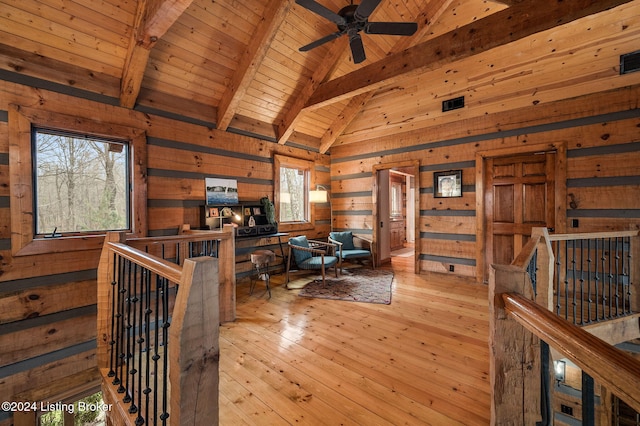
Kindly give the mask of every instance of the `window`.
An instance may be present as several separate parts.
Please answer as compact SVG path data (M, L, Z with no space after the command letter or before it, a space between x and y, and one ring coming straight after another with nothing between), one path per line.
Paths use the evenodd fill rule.
M84 250L98 250L102 247L104 232L108 229L119 229L138 236L147 235L146 133L141 129L104 122L98 122L80 117L50 112L41 109L11 104L9 108L8 118L11 229L11 250L13 256ZM63 149L44 149L47 144L44 140L55 136L73 137L77 140L84 139L86 143L95 142L93 150L103 149L103 159L113 159L126 153L126 171L122 169L118 173L114 162L114 188L120 191L113 199L116 205L110 225L99 225L83 220L65 222L59 208L67 208L71 204L49 205L52 199L65 197L70 194L68 187L63 189L64 172L56 174L50 175L51 169L62 166L63 161L52 158L55 153L62 154ZM110 166L101 165L102 176L95 170L86 170L84 178L102 179L102 190L90 195L96 203L106 203L108 209L99 213L104 214L109 212L110 195L101 194L100 201L97 194L105 191L104 182L112 180L107 175ZM77 209L90 208L88 203L75 206L75 213L65 213L69 216L80 214ZM90 210L80 213L85 216L92 216L96 211ZM46 194L52 187L54 191L60 191L59 195ZM94 159L89 162L93 168L99 160ZM33 135L42 133L43 142ZM121 147L123 153L114 155ZM59 229L53 234L56 225ZM63 162L71 162L70 158Z
M34 141L35 199L35 209L36 235L48 235L53 236L78 233L129 229L129 200L128 196L129 180L129 146L127 141L117 141L45 129L35 128L34 133Z
M393 182L392 180L391 185L391 209L390 207L392 217L402 216L403 199L402 194L402 184L399 182Z
M313 167L314 163L310 161L276 155L274 158L274 169L275 203L277 211L278 222L285 225L289 229L306 229L312 227L312 210L309 201L309 191L311 183L314 179L313 172Z

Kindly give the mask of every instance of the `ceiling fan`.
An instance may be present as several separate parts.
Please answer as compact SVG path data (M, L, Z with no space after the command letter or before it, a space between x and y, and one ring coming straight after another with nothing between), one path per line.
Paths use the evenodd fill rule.
M338 31L328 35L300 48L299 51L307 51L333 40L345 34L349 36L349 41L354 63L362 63L366 58L363 44L360 33L363 29L366 34L379 34L409 36L414 34L417 29L417 23L413 22L369 22L368 18L382 0L362 0L359 5L354 5L352 0L350 5L344 7L337 14L313 0L296 0L296 3L313 12L331 21L337 25Z

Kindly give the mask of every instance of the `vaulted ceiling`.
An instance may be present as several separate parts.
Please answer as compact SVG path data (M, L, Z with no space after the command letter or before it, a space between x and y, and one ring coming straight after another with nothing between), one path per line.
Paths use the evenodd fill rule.
M336 31L335 24L288 0L0 0L0 68L4 79L40 81L70 87L88 96L96 96L124 107L176 115L223 130L240 131L325 152L334 146L457 123L469 118L556 101L640 83L640 73L619 75L620 55L640 49L640 0L548 0L382 0L369 21L418 22L418 31L412 36L362 35L367 60L355 65L345 36L304 53L298 48ZM465 108L442 113L442 101L465 95ZM351 3L346 0L317 0L334 12Z

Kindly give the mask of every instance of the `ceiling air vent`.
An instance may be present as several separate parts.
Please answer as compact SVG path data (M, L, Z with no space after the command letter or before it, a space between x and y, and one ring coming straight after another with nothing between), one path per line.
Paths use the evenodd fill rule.
M448 100L442 102L442 112L445 112L465 107L464 106L464 96L460 97Z
M633 72L640 71L640 51L630 53L626 54L620 56L620 75L627 74Z

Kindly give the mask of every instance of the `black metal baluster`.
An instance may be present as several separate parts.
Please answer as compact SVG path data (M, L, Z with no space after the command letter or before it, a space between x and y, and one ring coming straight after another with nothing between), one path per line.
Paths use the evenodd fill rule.
M596 238L594 241L595 245L594 262L595 269L594 274L595 296L595 317L596 321L599 320L599 314L600 292L600 279L598 265L599 267L598 256L598 250L600 245L598 240Z
M126 351L126 355L125 359L126 363L126 382L125 384L126 392L122 402L130 403L132 398L130 390L130 361L132 357L132 335L131 312L131 304L132 290L131 286L132 276L135 272L136 267L135 263L129 263L129 268L127 276L127 283L126 287L127 297L125 298L126 308ZM133 272L131 266L131 265L133 265Z
M615 237L615 241L614 245L615 249L615 263L614 261L615 269L614 275L615 295L615 317L621 317L620 310L620 296L619 287L621 282L620 277L621 277L619 265L620 261L619 248L619 237Z
M133 360L133 367L131 371L133 384L132 387L132 402L129 411L132 414L138 413L136 420L137 425L141 419L143 424L144 422L139 413L141 401L141 393L142 389L141 385L142 363L142 345L144 342L143 333L142 300L144 268L139 266L140 274L137 273L139 267L136 267L134 277L134 292L133 296L134 308L134 329L135 343L137 343L137 349L134 349L135 356ZM137 384L137 394L135 391ZM137 367L135 362L137 360Z
M588 253L587 262L587 323L591 323L593 321L592 310L593 299L592 288L592 275L591 271L592 267L592 251L591 244L593 240L589 239L587 242L587 255Z
M151 390L150 385L151 363L151 349L150 345L151 337L151 315L153 311L151 308L151 297L152 293L151 288L151 272L146 270L145 273L145 293L144 297L145 301L145 337L146 343L145 347L146 353L146 363L145 384L145 388L143 392L145 395L145 413L144 417L148 423L149 415L150 396Z
M613 303L613 276L612 271L613 267L612 262L613 262L612 247L612 242L610 237L608 240L608 250L609 248L608 257L608 297L609 301L608 312L607 318L612 319Z
M595 426L595 400L594 379L582 370L582 390L581 394L582 398L582 426Z
M121 263L123 264L120 279L119 290L118 294L119 300L119 326L118 324L119 333L118 368L118 376L119 386L117 392L120 393L125 393L126 389L123 383L124 378L123 374L123 370L125 363L125 341L126 337L125 322L125 308L126 286L126 277L128 276L130 261L124 258Z
M549 345L544 341L540 339L540 386L541 398L540 403L541 421L537 422L536 426L550 425L553 417L552 392L550 380L550 352Z
M131 280L132 285L131 286L129 296L129 307L131 311L129 315L129 323L131 327L129 334L129 338L131 342L131 349L129 354L128 373L130 377L130 384L129 388L130 400L129 413L134 414L137 410L135 403L135 387L136 383L135 376L136 372L135 365L135 351L136 353L135 337L137 326L137 311L136 306L137 278L139 265L134 262Z
M161 277L155 275L156 279L155 308L154 335L155 335L153 360L154 362L154 385L153 387L154 391L153 406L154 420L157 424L158 410L158 375L159 377L158 360L160 359L159 350L159 342L160 338L159 333L160 313L159 309L160 303L160 299L162 290L161 285Z
M169 343L168 334L170 325L169 302L169 281L163 278L163 294L162 298L163 308L163 342L164 346L163 369L163 381L162 385L163 389L163 395L162 408L163 412L160 417L162 421L163 425L165 425L169 416L167 408L168 404L168 348Z
M572 251L571 266L572 270L571 276L572 298L572 314L573 324L577 324L577 314L576 310L577 306L577 287L576 283L577 279L576 266L576 239L572 240L571 239Z
M631 244L632 244L631 237L625 237L626 245L628 248L626 257L623 254L623 258L627 260L625 269L623 273L625 277L625 303L625 314L632 314L631 295L632 295L631 288L631 275L630 277L632 263Z
M585 313L585 309L584 305L585 301L584 286L584 240L580 239L579 241L580 251L580 257L579 284L580 288L579 293L580 299L579 297L580 305L579 322L576 324L584 325L585 323L584 317Z
M602 275L603 279L602 284L602 320L606 319L607 315L607 303L606 280L606 275L607 271L606 266L606 256L607 258L606 249L606 241L603 237L602 242L602 254L601 258L602 262Z

